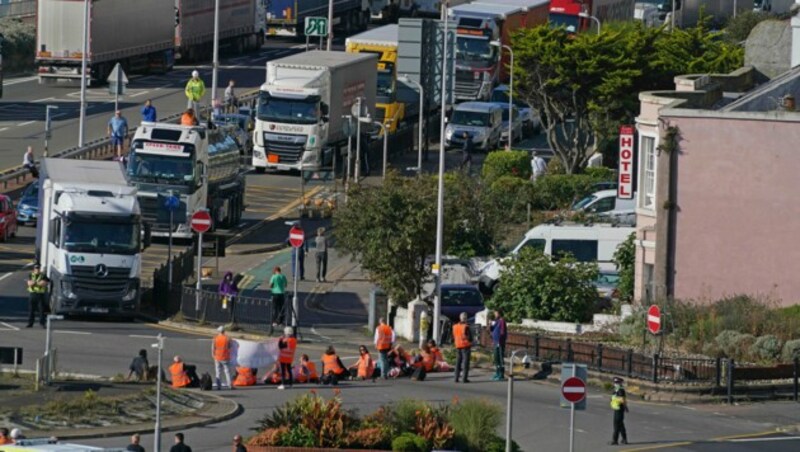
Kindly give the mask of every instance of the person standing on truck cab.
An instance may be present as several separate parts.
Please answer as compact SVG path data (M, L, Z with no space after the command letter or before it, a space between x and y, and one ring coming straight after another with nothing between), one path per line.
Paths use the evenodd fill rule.
M40 324L43 328L46 327L45 318L46 320L45 308L47 287L49 282L45 275L41 271L40 263L35 263L27 281L27 289L29 293L29 314L27 328L32 328L37 309L39 310L40 316Z
M205 85L197 70L192 71L192 78L187 83L185 89L185 94L187 98L187 108L192 108L195 112L199 112L199 103L205 93Z

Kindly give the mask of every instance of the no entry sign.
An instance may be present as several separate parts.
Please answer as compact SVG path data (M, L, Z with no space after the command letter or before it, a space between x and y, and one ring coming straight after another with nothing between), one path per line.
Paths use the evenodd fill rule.
M656 305L651 305L647 312L647 327L649 331L653 334L658 334L661 330L661 317L660 308Z
M191 222L191 226L194 231L201 234L207 232L211 227L212 223L210 215L208 211L202 210L198 210L192 215Z
M561 390L564 399L573 404L581 402L586 397L586 386L583 380L576 377L572 377L565 380L562 385Z
M290 229L289 236L289 241L292 247L299 248L303 245L305 236L304 237L304 232L302 228L296 225Z

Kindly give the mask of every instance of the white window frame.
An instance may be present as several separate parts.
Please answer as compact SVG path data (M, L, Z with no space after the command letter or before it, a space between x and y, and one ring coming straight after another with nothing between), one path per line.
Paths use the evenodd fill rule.
M650 211L655 211L656 197L658 159L658 136L652 134L640 133L638 146L639 152L639 172L638 176L639 186L637 191L638 197L638 207ZM652 140L652 147L648 152L644 145L645 139ZM652 158L652 168L648 169L646 165L648 156L649 153ZM652 180L651 191L648 191L648 174Z

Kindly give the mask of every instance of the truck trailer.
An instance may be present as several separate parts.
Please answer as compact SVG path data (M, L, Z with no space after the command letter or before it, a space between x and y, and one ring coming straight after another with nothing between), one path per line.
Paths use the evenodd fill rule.
M174 39L175 21L174 4L164 0L89 0L88 5L88 34L87 71L90 79L104 82L117 62L121 63L125 71L146 72L150 71L165 72L171 69L174 63ZM35 59L40 83L52 83L60 79L72 79L80 82L83 46L85 6L84 1L60 0L37 0L37 41Z
M193 61L200 59L211 59L213 50L214 28L214 2L207 0L175 0L173 29L177 58ZM266 0L220 0L220 13L219 24L220 48L228 47L238 54L246 50L251 50L259 47L263 44L266 30ZM168 0L159 0L167 4Z
M143 221L137 197L137 189L129 181L120 162L46 158L41 165L39 193L40 218L37 224L36 246L37 258L45 275L50 281L49 302L52 312L58 314L134 315L138 311L140 302L140 277L143 249L149 245L149 228Z
M234 126L219 126L210 129L200 126L185 126L163 123L143 123L137 128L132 141L127 170L130 179L137 185L139 200L144 218L152 225L153 235L160 237L174 236L180 238L191 238L190 217L198 210L209 210L212 220L212 228L228 228L238 224L242 216L246 191L245 172L241 166L240 161L243 151L234 138L235 134ZM178 202L171 214L166 208L167 198L171 195L178 197Z
M276 35L304 37L305 33L304 26L306 17L328 17L329 0L270 0L268 3L266 20L269 35ZM333 25L334 32L340 32L350 36L353 32L366 30L371 16L371 6L369 0L333 0Z
M254 137L253 166L262 173L267 168L285 171L292 170L306 170L315 171L325 167L347 142L347 137L343 128L343 116L351 114L351 109L359 97L374 117L376 101L376 75L377 55L331 51L310 51L267 62L267 80L261 87L258 97Z
M589 16L596 18L602 23L617 21L632 21L634 16L634 0L551 0L550 7L549 24L554 27L564 27L568 33L576 33L585 31L593 27L593 21ZM581 13L586 13L583 17Z

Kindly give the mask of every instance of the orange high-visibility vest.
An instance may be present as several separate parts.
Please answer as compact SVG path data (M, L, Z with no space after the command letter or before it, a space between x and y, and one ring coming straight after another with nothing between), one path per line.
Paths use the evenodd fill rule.
M213 359L216 361L230 361L230 338L223 334L218 334L214 339L214 344Z
M374 371L374 363L369 354L370 353L366 353L361 355L358 362L358 368L357 377L367 379L372 378Z
M286 344L285 348L279 349L279 362L282 364L291 364L293 361L297 342L295 338L288 338L286 339L280 339Z
M252 386L256 384L256 378L251 368L243 367L236 367L237 374L235 379L233 385L238 387L245 386Z
M339 365L338 360L338 356L334 354L332 355L324 354L321 359L323 363L323 374L327 375L331 372L337 375L341 375L345 370Z
M180 388L189 386L191 380L186 374L183 362L176 362L171 365L169 369L172 377L172 387L176 388Z
M389 350L392 344L392 334L393 332L391 327L385 324L378 326L378 338L376 346L378 351L382 351Z
M195 124L195 117L186 113L185 113L181 115L180 123L184 126L194 126Z
M453 334L455 345L457 349L463 349L471 347L471 343L468 338L467 331L468 325L464 323L458 323L453 326Z
M317 373L316 366L314 362L310 361L304 364L301 364L295 367L295 380L299 383L305 383L311 381L316 381L319 377Z
M422 366L425 370L426 372L430 372L433 370L435 363L435 358L433 354L431 353L422 353Z
M431 355L432 355L435 362L443 362L444 360L443 356L439 348L437 347L431 347L430 349Z

